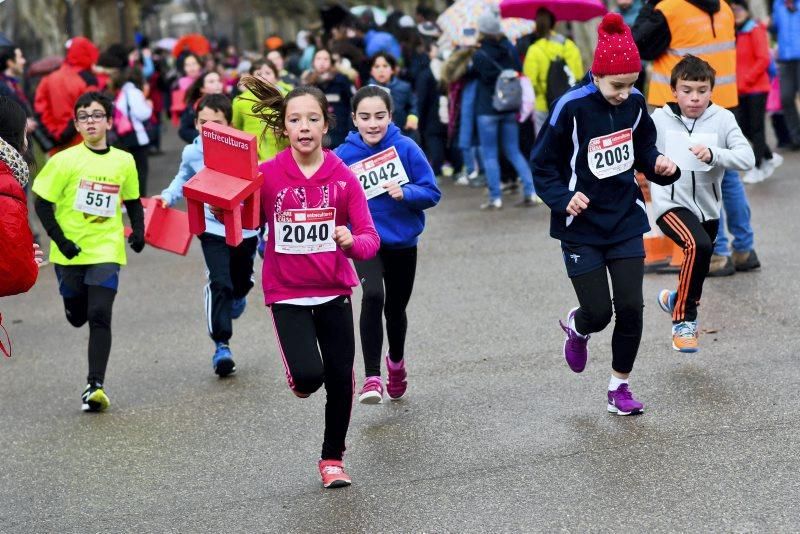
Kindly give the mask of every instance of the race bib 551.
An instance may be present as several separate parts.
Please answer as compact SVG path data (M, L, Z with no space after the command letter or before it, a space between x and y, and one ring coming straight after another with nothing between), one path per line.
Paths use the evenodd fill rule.
M73 206L75 210L91 215L103 217L113 217L116 213L119 200L120 185L116 184L97 182L86 179L81 179Z

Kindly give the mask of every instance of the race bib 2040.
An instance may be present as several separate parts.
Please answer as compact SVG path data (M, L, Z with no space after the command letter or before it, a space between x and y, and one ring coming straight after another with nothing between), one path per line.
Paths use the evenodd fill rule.
M275 214L274 228L275 236L275 252L289 254L310 254L335 251L337 246L333 238L335 226L335 208L309 208L288 210Z
M86 179L81 179L77 192L74 205L74 209L83 213L103 217L111 217L115 216L119 200L120 185L109 183L97 182Z
M592 173L599 179L603 179L615 176L631 168L634 162L634 150L632 136L632 129L628 128L608 135L591 139L588 146L588 165Z
M356 174L368 200L386 192L383 186L388 183L393 182L402 185L410 181L395 147L389 148L351 165L350 169Z

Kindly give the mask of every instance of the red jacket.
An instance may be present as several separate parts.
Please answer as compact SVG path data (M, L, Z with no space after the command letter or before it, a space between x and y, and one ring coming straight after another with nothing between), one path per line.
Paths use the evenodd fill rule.
M73 125L74 105L78 98L84 93L98 88L98 81L91 71L92 66L96 63L98 56L97 48L87 38L77 37L72 40L66 55L65 63L57 70L42 79L35 93L34 109L40 116L42 124L56 141L57 145L72 145L78 135Z
M11 170L6 163L0 161L0 297L27 292L34 284L38 275L38 267L34 259L33 248L33 237L28 224L28 213L26 197L23 189L14 177Z
M770 63L769 45L766 28L761 24L750 19L736 32L737 71L736 69L738 94L768 93L770 89L770 83L767 71Z

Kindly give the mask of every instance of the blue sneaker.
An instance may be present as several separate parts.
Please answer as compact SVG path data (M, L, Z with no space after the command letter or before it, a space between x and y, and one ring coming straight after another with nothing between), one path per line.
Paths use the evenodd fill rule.
M216 345L216 350L212 360L212 365L215 373L221 378L228 376L236 372L235 361L232 358L232 354L229 347L226 343L218 342Z
M663 311L667 313L672 314L674 309L677 293L676 291L672 291L665 289L660 291L657 301L660 307Z
M247 302L246 297L241 298L233 300L231 312L231 319L237 319L242 316L245 310Z
M258 236L257 252L260 258L263 259L264 257L266 244L266 240L264 238L263 233L259 233Z

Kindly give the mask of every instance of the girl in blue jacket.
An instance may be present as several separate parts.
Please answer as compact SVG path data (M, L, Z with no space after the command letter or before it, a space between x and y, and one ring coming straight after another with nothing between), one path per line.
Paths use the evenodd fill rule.
M612 300L608 285L609 273L613 289L613 303L616 319L612 339L612 373L607 396L607 411L620 415L641 413L644 405L634 398L628 387L628 378L638 351L643 323L644 233L650 230L643 197L635 179L634 169L643 172L648 179L660 185L670 185L681 176L673 161L659 153L655 145L657 134L642 94L634 88L642 64L630 31L619 14L607 14L598 29L599 38L591 71L584 80L556 101L534 147L532 158L533 175L537 193L551 209L551 236L560 240L567 271L580 304L569 312L566 325L560 324L565 333L564 356L571 370L580 374L586 365L589 335L604 329L612 319Z
M399 128L392 123L392 99L384 89L376 86L366 86L358 91L352 99L353 118L357 131L350 133L343 144L335 152L356 174L367 197L370 210L381 241L379 252L372 260L354 262L363 287L360 331L366 378L358 400L363 403L376 404L383 401L383 387L380 358L383 342L382 315L385 311L389 349L386 360L388 378L386 390L392 400L401 399L407 388L404 354L404 347L407 328L406 308L411 296L415 276L418 238L424 228L425 218L423 210L435 206L441 197L433 172L424 153L411 139L402 135Z

